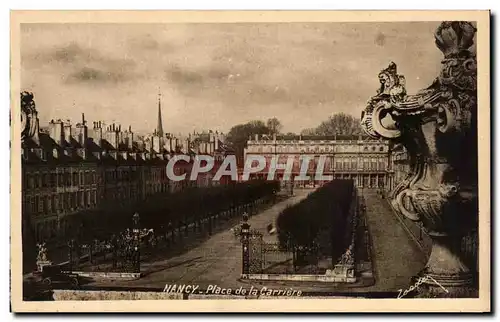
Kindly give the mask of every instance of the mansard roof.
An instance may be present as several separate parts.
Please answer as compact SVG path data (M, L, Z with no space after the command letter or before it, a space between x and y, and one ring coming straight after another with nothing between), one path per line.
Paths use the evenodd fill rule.
M365 141L369 140L370 141L375 140L367 135L363 134L358 134L360 135L355 134L349 135L340 134L336 135L277 135L275 140L296 141L303 141L307 140L314 141L339 141L343 140L358 141L358 140ZM272 136L266 135L264 140L273 140Z

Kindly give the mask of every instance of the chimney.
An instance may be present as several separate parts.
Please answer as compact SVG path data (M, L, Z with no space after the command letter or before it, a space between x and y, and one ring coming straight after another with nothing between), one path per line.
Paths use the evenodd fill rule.
M127 146L129 150L132 150L133 148L133 144L134 136L131 130L131 126L129 126L129 130L127 134Z
M152 139L153 147L152 147L155 152L160 153L162 152L162 140L161 138L157 136L153 136Z
M79 144L83 147L85 147L87 141L88 135L88 128L86 125L85 116L84 118L84 113L82 113L82 120L81 124L78 124L77 127L77 131L78 140Z
M219 148L219 136L218 132L216 132L214 142L214 149L216 152Z
M171 139L167 138L164 143L164 149L168 152L166 153L170 153L171 150L170 145L170 140Z
M101 121L95 122L94 135L93 133L94 137L93 138L95 143L99 146L103 145L102 144L103 133L102 132L102 125Z
M63 125L64 135L64 139L67 143L71 143L71 128L72 128L70 120L67 120Z
M59 119L55 121L51 120L49 124L49 134L52 139L59 145L61 146L64 142L65 138L64 135L63 122Z

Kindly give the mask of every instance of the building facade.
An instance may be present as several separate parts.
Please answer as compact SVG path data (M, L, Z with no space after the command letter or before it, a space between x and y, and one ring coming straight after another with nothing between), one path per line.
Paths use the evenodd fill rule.
M96 121L89 127L83 113L81 121L74 125L68 120L52 120L45 131L41 131L33 93L23 92L21 96L22 126L22 198L23 238L29 233L36 242L57 242L75 233L86 218L95 218L109 213L130 212L134 205L152 195L175 192L194 185L209 185L213 183L202 176L211 174L203 174L196 182L188 179L197 153L216 155L231 153L228 149L224 150L221 142L213 139L206 141L198 140L196 147L188 140L184 141L168 133L163 134L160 100L158 104L158 126L150 136L138 138L130 127L124 131L118 124L105 125L102 121ZM173 172L178 175L186 174L186 180L172 181L167 178L167 162L177 154L186 154L190 156L190 161L176 161Z
M408 176L410 169L408 153L407 152L402 145L396 145L391 149L391 153L393 162L394 176L394 180L396 184L404 180Z
M322 170L324 175L331 175L336 179L353 179L358 187L373 187L389 189L393 186L394 180L391 157L387 141L374 140L364 136L276 136L256 135L249 139L245 151L245 159L251 155L260 155L266 157L266 168L254 176L259 177L267 177L272 158L277 158L280 164L285 164L291 155L294 161L291 179L296 186L318 185L323 183L314 179L319 163L320 155L327 159ZM310 180L300 181L294 180L298 177L304 155L309 156L311 160L308 166L307 175L311 177ZM277 170L275 179L283 180L283 170Z

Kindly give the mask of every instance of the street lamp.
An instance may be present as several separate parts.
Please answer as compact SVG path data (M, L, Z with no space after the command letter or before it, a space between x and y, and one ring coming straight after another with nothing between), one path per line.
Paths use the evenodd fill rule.
M140 273L140 238L139 221L140 217L138 213L137 212L132 216L133 221L134 247L134 263L133 263L135 273Z

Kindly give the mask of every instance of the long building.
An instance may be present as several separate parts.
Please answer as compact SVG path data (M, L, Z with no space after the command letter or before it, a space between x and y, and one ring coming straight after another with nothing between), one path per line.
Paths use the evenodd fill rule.
M185 141L163 131L160 100L158 104L158 126L150 136L138 138L129 126L125 131L117 124L106 125L101 121L96 121L89 127L83 113L81 121L74 125L68 120L52 120L45 131L41 130L33 94L25 91L21 95L22 127L22 197L23 239L28 233L37 242L61 241L74 234L88 218L99 218L107 213L130 212L134 205L152 195L177 191L189 186L214 184L210 178L220 164L215 165L213 172L202 175L194 182L188 179L196 154L207 154L216 156L219 161L225 154L233 153L219 139L215 132L209 132L208 138L199 138L194 142L190 142L190 136ZM166 172L166 165L175 154L186 154L191 156L191 162L178 161L173 170L177 175L186 174L186 181L169 181Z
M323 170L324 175L331 175L335 178L353 179L358 187L375 187L390 190L394 184L394 172L392 166L390 147L387 141L370 139L366 136L349 136L345 135L327 136L302 136L256 135L249 139L245 151L245 159L251 155L260 155L266 157L266 168L253 176L260 178L267 177L272 158L278 158L280 164L285 164L290 156L294 157L294 162L291 179L295 186L313 186L324 183L315 179L320 156L327 157ZM307 175L311 177L310 180L295 180L298 176L302 163L301 158L308 155L311 159L308 166ZM283 180L283 170L277 170L275 179Z

